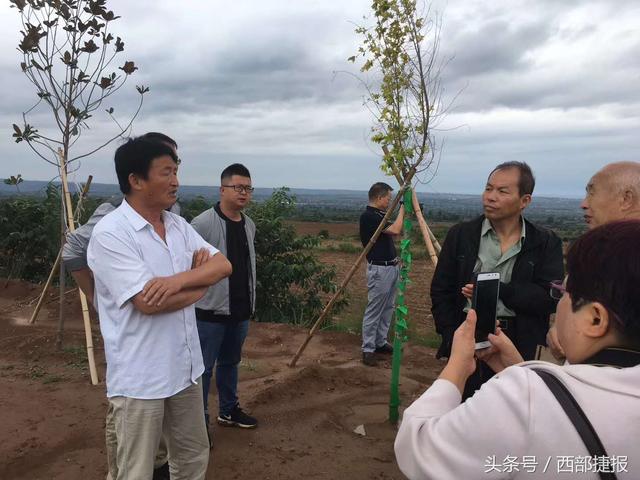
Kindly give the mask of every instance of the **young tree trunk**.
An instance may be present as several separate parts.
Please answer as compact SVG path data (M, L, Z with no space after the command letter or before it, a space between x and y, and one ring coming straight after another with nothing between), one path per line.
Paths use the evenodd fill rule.
M64 321L64 305L65 277L66 273L63 262L60 262L59 269L59 306L58 333L56 343L57 348L61 350L62 344L62 332ZM60 233L60 254L61 254L66 238L66 226L65 211L64 196L62 193L61 198L61 205L60 218L61 222Z

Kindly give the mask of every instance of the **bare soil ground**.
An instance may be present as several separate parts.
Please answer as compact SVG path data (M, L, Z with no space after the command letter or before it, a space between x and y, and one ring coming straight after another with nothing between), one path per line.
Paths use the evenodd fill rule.
M306 335L306 329L289 325L253 323L244 349L239 390L242 404L260 420L259 428L252 431L215 427L208 477L220 479L293 479L306 478L329 479L403 479L396 465L393 450L395 428L387 422L391 359L385 358L377 368L365 367L360 362L360 337L341 331L321 331L311 342L296 368L292 369L286 365ZM27 324L39 290L37 286L12 281L7 288L0 287L0 470L0 479L22 480L51 479L101 479L105 477L104 422L106 403L104 385L92 386L89 380L79 302L75 293L66 296L64 349L56 350L57 301L46 304L35 327ZM436 378L443 365L434 358L434 349L411 343L405 347L401 383L402 404L407 405ZM427 301L431 267L423 260L414 263L414 282L408 295L410 306L416 314L415 329L423 333L431 331ZM333 320L338 326L344 317L358 322L366 292L362 266L349 289L353 307ZM340 276L344 275L357 256L333 252L321 254L323 261L336 265ZM98 327L94 321L93 335L100 378L104 379L105 363ZM357 435L353 429L364 424L366 436ZM214 391L210 402L218 401ZM55 300L53 289L48 298Z

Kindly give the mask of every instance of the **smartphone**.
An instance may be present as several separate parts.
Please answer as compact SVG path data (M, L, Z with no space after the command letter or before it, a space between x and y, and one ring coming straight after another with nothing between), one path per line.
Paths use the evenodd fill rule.
M476 344L475 349L489 348L490 344L488 337L488 333L495 333L496 326L497 306L500 282L500 273L496 272L478 273L473 292L472 306L477 314L477 321L475 335Z

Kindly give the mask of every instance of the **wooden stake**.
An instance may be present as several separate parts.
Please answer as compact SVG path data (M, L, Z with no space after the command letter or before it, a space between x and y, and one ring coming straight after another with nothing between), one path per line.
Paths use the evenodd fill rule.
M438 253L440 253L442 248L441 247L437 239L431 230L428 224L425 223L430 237L437 252Z
M60 249L57 256L48 278L45 284L35 308L29 321L29 324L34 324L42 305L47 291L58 268L61 259L62 249Z
M437 255L434 257L428 245L430 242L438 254L441 250L441 247L438 241L426 222L419 206L415 189L412 189L412 195L414 210L426 245L432 261L436 259L433 265L437 265ZM392 172L398 183L401 186L403 182L400 174L396 167L392 165ZM382 145L382 149L385 155L389 154L388 148ZM426 229L427 236L423 230L423 224ZM428 235L430 241L426 239Z
M62 253L62 249L60 249L57 256L47 280L42 291L36 306L29 321L29 324L34 324L38 315L43 304L46 293L58 268L61 258ZM83 188L82 195L79 199L78 204L76 211L79 211L79 208L84 199L87 195L92 181L92 174L88 178L88 179Z
M327 315L331 310L335 302L343 292L349 282L357 270L359 266L373 246L384 229L388 220L398 204L405 190L411 183L412 178L415 174L415 167L411 167L403 186L400 189L370 240L362 252L343 280L340 286L326 305L318 318L310 330L306 338L288 365L294 367L311 339L321 325Z
M79 289L85 332L88 359L92 384L97 385L99 381L95 361L90 319L88 305L86 297L83 292ZM66 209L68 228L70 232L75 232L75 225L73 215L73 208L67 180L66 167L66 160L61 149L58 152L60 159L60 170L63 192L66 205Z
M412 201L416 217L429 255L434 266L438 265L437 264L438 258L432 242L426 222L421 211L417 196L414 188L412 191Z

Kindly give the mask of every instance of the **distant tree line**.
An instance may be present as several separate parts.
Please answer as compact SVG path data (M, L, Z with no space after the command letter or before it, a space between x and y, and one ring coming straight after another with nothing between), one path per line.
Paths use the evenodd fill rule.
M333 266L324 264L318 260L314 250L319 244L320 236L298 236L293 227L285 222L295 209L295 198L285 189L279 189L266 201L252 203L247 212L256 223L258 234L256 240L257 268L257 290L256 311L258 320L304 324L314 319L320 313L325 296L336 290L336 271ZM48 275L58 253L60 242L60 185L49 184L44 196L35 197L23 196L0 199L0 277L7 279L20 279L30 281L43 281ZM188 221L211 206L211 202L202 197L197 197L181 203L183 214ZM85 199L80 217L80 224L84 223L104 199L90 197ZM336 305L338 313L346 304L345 300ZM78 199L77 195L73 197L74 209Z

